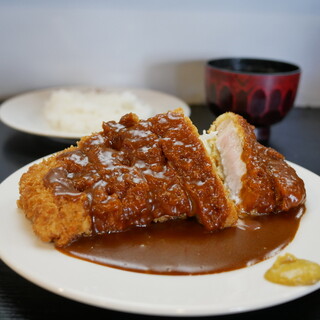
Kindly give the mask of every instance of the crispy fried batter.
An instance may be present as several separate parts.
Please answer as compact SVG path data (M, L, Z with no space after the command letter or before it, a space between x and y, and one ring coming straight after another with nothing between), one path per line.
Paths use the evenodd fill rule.
M190 119L177 110L156 116L147 120L139 120L137 116L132 114L125 115L118 123L112 121L103 124L103 131L81 139L77 147L71 147L41 163L32 166L20 179L20 197L18 205L32 222L35 233L44 241L52 241L58 246L63 246L79 236L85 234L123 231L133 226L145 226L155 221L196 216L199 221L209 230L221 229L235 224L237 219L237 210L227 193L220 178L216 173L216 169L199 138L199 134Z
M34 231L43 241L52 242L62 247L81 235L124 231L135 226L146 226L152 223L195 216L202 225L209 231L220 229L235 225L239 212L253 214L267 213L285 211L304 202L305 198L305 191L303 182L292 168L284 161L284 157L274 150L260 145L256 140L252 127L241 117L232 113L227 113L221 116L213 123L203 145L199 137L198 131L189 118L185 117L181 111L177 110L164 114L160 114L146 120L140 120L135 114L128 114L122 117L119 123L112 121L103 123L103 131L82 138L76 147L71 147L33 166L21 177L19 206L32 223Z
M43 160L41 163L33 165L21 178L19 186L20 194L20 198L17 203L19 208L23 210L27 218L31 220L34 232L45 242L53 241L59 246L65 244L76 236L82 234L91 234L91 220L88 211L84 208L85 196L80 198L75 201L68 201L67 199L55 196L52 191L44 186L44 178L50 168L56 167L60 165L59 160L54 156L47 160ZM66 150L75 149L72 147Z
M231 112L227 112L218 117L209 130L217 132L217 137L213 143L219 142L220 137L220 150L218 158L219 164L223 169L226 181L232 188L239 200L238 205L241 212L252 214L259 214L274 213L286 211L305 202L306 194L304 183L298 176L295 171L285 160L284 156L279 153L275 150L264 146L257 142L253 127L242 117ZM239 179L238 183L234 181L237 175Z

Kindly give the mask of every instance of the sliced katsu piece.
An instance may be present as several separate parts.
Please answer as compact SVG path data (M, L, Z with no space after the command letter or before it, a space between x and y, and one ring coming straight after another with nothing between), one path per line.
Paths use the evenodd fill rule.
M20 197L18 205L32 222L35 233L44 241L52 241L58 246L65 245L82 235L88 235L124 231L132 227L143 227L155 222L163 222L169 219L179 219L195 216L206 229L212 231L232 226L237 222L238 215L236 207L216 170L216 168L199 137L198 132L190 120L178 110L155 116L146 120L139 120L135 114L127 114L117 123L113 121L103 123L103 130L81 139L76 147L71 147L31 167L20 179Z
M294 169L285 161L284 156L273 149L264 146L257 142L253 127L242 117L236 114L230 112L222 115L217 118L208 131L208 140L207 144L210 148L210 152L214 161L219 169L219 173L230 193L232 198L238 207L240 212L251 214L261 214L276 213L288 210L301 204L305 201L306 194L304 183L297 175Z

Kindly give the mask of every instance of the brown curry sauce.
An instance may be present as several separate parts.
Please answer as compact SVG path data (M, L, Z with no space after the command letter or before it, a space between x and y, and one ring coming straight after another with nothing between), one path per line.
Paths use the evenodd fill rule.
M154 223L147 227L136 227L124 232L114 233L80 238L64 248L56 248L61 252L71 256L99 264L124 270L153 274L168 275L194 275L224 272L246 267L262 261L275 255L292 241L299 226L300 219L305 208L301 206L284 213L244 218L239 226L213 232L209 232L194 219L182 220L174 220L163 223Z

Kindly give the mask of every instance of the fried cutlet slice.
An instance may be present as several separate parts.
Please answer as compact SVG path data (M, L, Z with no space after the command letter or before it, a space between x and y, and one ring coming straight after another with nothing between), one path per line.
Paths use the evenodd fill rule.
M56 196L52 191L52 189L45 186L44 179L50 169L61 166L61 161L57 159L57 155L52 157L30 167L28 171L22 175L19 185L20 195L17 206L23 210L27 218L31 220L34 232L44 241L48 242L53 241L58 245L62 245L66 243L76 235L81 234L91 234L91 219L88 212L85 207L86 199L86 195L84 194L71 201L68 198ZM76 149L71 147L66 152Z
M265 214L286 211L301 204L305 201L306 194L304 183L298 176L293 168L289 166L282 155L273 149L264 146L257 142L253 127L242 116L229 112L218 117L207 132L211 136L208 143L210 145L214 159L219 169L220 175L224 181L240 211L244 213L255 214Z
M81 235L85 235L124 231L134 226L146 226L153 222L161 222L171 219L191 217L195 216L207 230L216 230L234 225L237 220L237 211L226 190L192 122L179 111L175 111L157 115L147 120L139 120L135 114L128 114L122 117L119 123L112 121L104 123L102 131L81 139L76 147L69 148L32 167L20 179L20 197L18 205L32 222L35 233L44 241L52 241L58 246L64 246Z

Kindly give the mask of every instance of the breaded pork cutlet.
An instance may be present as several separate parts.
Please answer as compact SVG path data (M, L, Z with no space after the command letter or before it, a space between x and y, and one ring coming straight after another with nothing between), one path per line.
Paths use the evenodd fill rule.
M210 137L208 144L211 148L211 153L223 180L238 208L240 212L254 215L283 212L288 210L301 204L305 201L306 194L304 183L298 176L293 168L285 161L284 156L273 149L264 146L257 142L253 127L242 117L233 113L229 112L221 115L214 122L208 132Z
M70 197L60 197L53 193L51 188L46 187L45 178L51 168L60 168L64 162L60 160L57 155L32 166L27 172L22 175L19 186L20 192L20 198L18 201L18 205L24 212L27 218L31 220L34 232L45 242L55 241L62 244L68 242L73 235L82 234L91 234L91 219L86 206L87 198L85 194L77 196L76 201L70 201ZM72 147L64 151L71 152L77 148Z
M153 222L161 222L171 219L183 218L196 216L199 222L208 230L216 230L234 225L237 220L237 210L216 170L215 165L211 160L191 120L178 111L158 115L146 120L139 120L135 114L128 114L122 117L119 123L113 121L104 123L102 131L81 139L76 147L71 147L31 167L20 179L20 197L18 205L32 223L34 231L42 240L54 242L58 246L63 246L80 236L94 234L124 231L134 226L146 226Z

